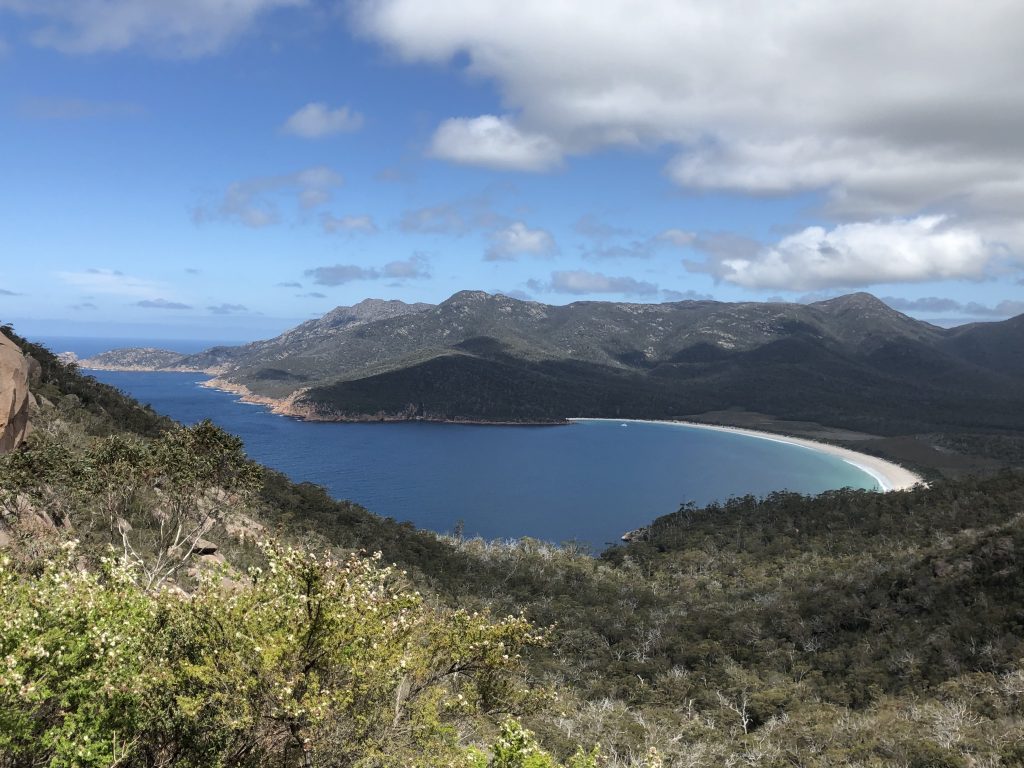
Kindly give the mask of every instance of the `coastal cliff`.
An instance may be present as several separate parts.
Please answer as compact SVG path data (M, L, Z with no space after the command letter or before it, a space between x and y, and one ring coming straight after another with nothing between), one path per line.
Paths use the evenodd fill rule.
M0 332L0 453L5 453L15 449L21 444L31 431L30 417L37 404L29 388L30 379L38 375L39 364L30 357L26 356L19 347L4 334Z

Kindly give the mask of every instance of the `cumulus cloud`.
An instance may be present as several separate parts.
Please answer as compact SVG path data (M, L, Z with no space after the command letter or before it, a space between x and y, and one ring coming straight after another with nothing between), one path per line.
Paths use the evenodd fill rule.
M323 102L313 102L302 107L287 119L282 129L286 133L304 138L321 138L341 133L358 131L363 125L363 116L346 106L333 109Z
M976 302L961 302L952 298L936 297L925 297L914 299L894 297L883 297L882 300L891 307L903 312L930 314L942 313L975 318L1008 318L1024 313L1024 301L1014 300L1003 300L994 305L987 305Z
M303 287L301 283L297 282L289 281L291 282L281 282L277 283L277 287L295 288L300 289Z
M34 44L72 54L119 51L132 48L173 56L196 57L214 53L252 26L258 18L275 10L306 5L308 0L193 0L170 2L163 0L0 0L0 15L5 11L25 17L33 24L31 38Z
M76 311L87 311L94 310L98 309L97 305L91 302L83 302L76 304L72 305L71 308Z
M546 229L531 229L522 222L517 221L502 229L492 232L490 236L490 244L485 253L484 259L490 261L512 261L524 255L543 257L551 257L559 251L552 235Z
M466 165L473 165L502 170L538 172L550 170L561 165L561 151L557 143L544 135L525 132L518 127L506 116L483 115L475 118L454 118L446 120L436 129L431 142L430 154L435 157Z
M647 282L639 281L629 276L613 276L582 270L551 272L550 280L546 282L534 280L528 281L528 287L537 291L547 291L577 295L598 294L619 294L629 296L651 296L657 294L659 290L657 285Z
M297 297L302 298L307 298L322 299L327 298L326 294L319 292L306 292L308 293L298 295Z
M372 217L368 215L348 216L337 217L325 212L321 217L321 224L325 232L332 234L346 233L351 234L376 234L378 229Z
M212 221L236 221L250 228L261 228L279 223L280 217L277 201L282 196L292 196L302 210L310 210L329 202L335 189L343 184L342 176L326 166L315 166L290 174L275 176L256 177L231 184L217 203L196 208L193 212L193 220L197 223Z
M717 279L754 289L811 290L836 287L857 287L880 283L911 282L956 278L981 278L993 256L993 250L975 230L951 225L944 216L922 216L914 218L839 225L830 231L820 227L810 227L784 238L774 245L751 252L746 242L736 253L721 249L708 255L704 263L685 262L690 271L708 271Z
M135 306L146 308L155 309L184 310L191 309L190 305L184 303L166 300L162 298L141 300L135 303Z
M912 217L924 211L947 211L976 222L1014 221L1024 205L1024 90L1010 85L1024 81L1019 30L1024 28L1024 4L991 0L931 3L861 0L827 5L746 3L735 0L648 0L640 14L631 0L607 0L586 6L537 0L456 0L426 4L416 0L364 0L354 6L358 28L409 62L456 63L476 79L495 82L509 117L458 118L442 124L435 137L435 154L459 161L542 170L555 166L560 153L578 154L610 146L666 147L674 156L667 174L683 187L774 194L811 189L829 190L831 210L845 221Z
M225 315L240 312L247 312L248 308L244 305L227 303L222 303L218 305L207 306L207 310L216 315Z
M5 296L19 296L23 295L23 294L5 289L0 289L0 295Z
M357 281L385 279L403 280L430 277L428 258L422 254L415 254L408 259L389 262L380 269L351 264L341 264L313 268L305 271L305 275L312 278L315 285L336 286Z

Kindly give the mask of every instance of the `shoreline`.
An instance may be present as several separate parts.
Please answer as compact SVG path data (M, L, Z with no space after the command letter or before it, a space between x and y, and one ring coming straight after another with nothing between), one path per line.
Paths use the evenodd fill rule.
M923 477L891 461L850 449L819 441L753 429L681 420L631 419L596 417L572 417L561 420L541 421L506 421L439 419L390 415L369 415L357 417L341 417L320 413L297 402L305 390L297 390L286 398L273 398L255 394L245 386L220 378L214 371L161 369L169 372L202 374L212 377L198 384L203 387L233 394L243 403L259 405L276 414L309 422L340 423L402 423L415 422L453 424L471 426L558 426L587 421L657 424L718 431L778 442L821 452L835 457L855 467L874 479L882 492L910 489L919 484L928 485ZM114 370L138 372L160 372L155 369L119 367L115 368L90 366L84 370Z
M678 420L589 418L573 418L569 422L595 421L629 423L643 423L711 430L735 434L782 443L817 451L836 457L862 471L874 479L882 492L912 489L917 484L927 485L926 481L919 475L893 462L874 456L831 444L804 438L794 437L752 429Z

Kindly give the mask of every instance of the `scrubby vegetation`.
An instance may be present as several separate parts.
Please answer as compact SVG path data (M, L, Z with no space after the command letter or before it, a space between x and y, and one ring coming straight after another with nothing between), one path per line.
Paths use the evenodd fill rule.
M482 752L465 744L492 737L486 715L510 715L529 707L537 695L520 673L520 651L541 639L523 618L491 621L477 614L432 608L377 557L350 556L342 563L293 549L265 547L266 568L252 568L244 579L227 583L215 574L206 575L187 598L168 590L143 590L139 573L129 564L111 557L99 570L80 570L70 542L37 574L19 574L7 556L0 560L0 660L0 764L14 766L125 766L396 765L476 765Z
M355 765L586 766L990 766L1024 765L1024 474L1012 471L889 494L844 490L809 498L787 493L681 510L653 522L643 539L598 555L528 540L504 545L419 532L248 463L237 440L206 423L187 430L155 421L147 437L134 433L132 405L66 368L43 384L54 388L27 449L0 459L5 552L0 586L0 765ZM59 388L69 380L77 403Z

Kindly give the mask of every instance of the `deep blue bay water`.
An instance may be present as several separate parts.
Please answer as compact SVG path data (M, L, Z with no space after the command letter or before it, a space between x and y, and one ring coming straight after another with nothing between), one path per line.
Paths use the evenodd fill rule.
M627 531L641 526L691 500L700 504L748 493L760 495L783 489L812 493L846 486L876 488L875 480L861 470L837 458L802 447L740 435L663 424L592 421L553 427L478 426L420 423L374 424L310 423L275 415L260 406L241 403L235 395L201 387L202 374L88 371L94 376L187 425L207 418L242 438L249 456L297 480L323 484L335 497L354 500L374 512L439 532L451 532L461 519L466 534L498 539L526 536L557 542L573 540L589 544L596 553Z

